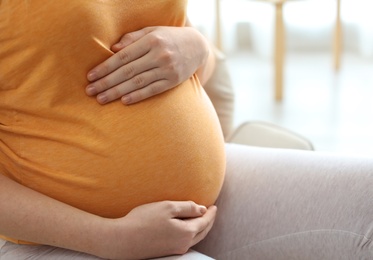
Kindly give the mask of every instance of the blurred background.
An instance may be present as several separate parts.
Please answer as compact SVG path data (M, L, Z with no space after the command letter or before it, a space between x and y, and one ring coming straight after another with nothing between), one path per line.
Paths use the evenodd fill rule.
M333 59L333 37L336 24L337 0L292 0L284 1L283 12L285 47L283 74L283 99L278 101L274 97L274 65L275 5L265 0L220 0L221 48L226 56L235 91L235 126L247 120L262 120L279 125L306 137L312 142L316 150L356 154L373 155L373 125L372 121L373 107L373 0L341 0L340 17L342 32L341 40L342 46L340 68L336 71ZM210 40L217 43L216 22L216 0L189 0L189 19Z

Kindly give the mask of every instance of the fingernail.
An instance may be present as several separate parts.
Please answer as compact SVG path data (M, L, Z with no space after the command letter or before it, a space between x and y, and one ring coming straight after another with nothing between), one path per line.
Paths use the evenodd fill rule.
M122 98L122 102L125 104L130 104L131 100L131 97L129 96L123 96Z
M94 95L98 92L96 92L96 88L93 86L89 85L86 90L86 93L89 95Z
M205 214L207 212L207 208L204 206L199 206L200 212L201 214Z
M104 104L107 103L108 99L106 95L105 94L101 94L97 96L97 99L100 104Z
M95 71L91 71L93 72L89 72L87 77L89 81L93 81L97 79L97 72Z

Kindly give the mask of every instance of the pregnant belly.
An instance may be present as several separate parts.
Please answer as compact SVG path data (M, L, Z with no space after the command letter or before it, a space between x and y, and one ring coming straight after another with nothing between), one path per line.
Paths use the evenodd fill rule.
M53 125L38 126L40 131L36 130L18 137L19 156L17 164L22 169L15 178L20 180L23 184L47 195L81 209L101 216L114 218L123 216L136 206L152 202L166 200L191 200L207 206L213 204L219 193L224 178L225 164L224 144L217 117L210 102L202 89L189 82L164 94L132 106L126 107L117 102L90 110L89 106L81 111L66 109L61 117L53 121Z

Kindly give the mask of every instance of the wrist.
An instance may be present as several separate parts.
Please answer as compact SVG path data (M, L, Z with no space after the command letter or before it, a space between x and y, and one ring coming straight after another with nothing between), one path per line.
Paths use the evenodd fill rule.
M107 245L109 240L108 236L108 232L111 220L99 216L93 215L87 215L86 218L85 223L79 227L79 230L76 230L76 237L72 240L75 245L71 245L67 247L73 250L84 252L93 255L100 257L106 258L107 254L110 249Z
M107 259L112 259L112 251L113 244L115 240L114 227L113 228L115 221L114 219L103 218L99 218L92 228L92 233L89 235L94 238L95 238L92 242L93 247L92 249L92 253L97 256Z
M200 65L196 72L202 85L204 85L210 78L215 68L215 61L216 63L215 57L215 53L214 49L215 47L201 34L201 46L203 46L204 55Z
M198 68L196 72L199 79L202 85L203 85L208 81L212 74L215 68L215 53L213 44L209 41L208 40L200 31L193 27L189 19L187 19L185 26L188 27L192 28L196 31L198 35L200 40L200 44L195 48L200 49L201 49L205 51L205 55L200 63Z
M123 220L123 218L119 219L114 219L102 218L98 227L93 235L97 238L94 243L95 243L94 255L98 256L105 259L125 259L129 258L131 251L130 239L131 235L129 234L130 230L126 225Z
M198 42L194 43L196 44L195 48L201 50L203 55L200 55L201 58L200 63L200 67L205 66L211 54L211 45L204 35L198 30L195 28L191 27L191 29L195 31L196 37L197 40L198 38Z

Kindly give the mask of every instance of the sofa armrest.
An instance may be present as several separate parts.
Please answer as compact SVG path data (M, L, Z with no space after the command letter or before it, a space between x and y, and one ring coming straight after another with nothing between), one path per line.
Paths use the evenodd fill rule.
M242 124L227 138L227 142L247 145L264 147L281 148L295 149L306 150L314 150L312 143L304 137L301 136L282 127L272 124L264 122L256 121L246 122Z

